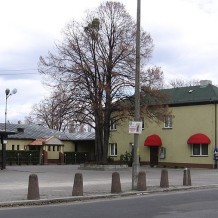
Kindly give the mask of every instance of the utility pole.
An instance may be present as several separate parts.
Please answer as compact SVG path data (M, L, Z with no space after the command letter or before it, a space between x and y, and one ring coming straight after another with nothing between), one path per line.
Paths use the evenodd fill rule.
M136 121L140 121L140 76L140 22L141 4L141 0L137 0L137 21L136 40L136 63L135 82L135 112L134 116L135 116L134 120ZM134 153L132 169L132 190L136 190L137 186L138 176L140 166L139 163L139 133L134 133Z

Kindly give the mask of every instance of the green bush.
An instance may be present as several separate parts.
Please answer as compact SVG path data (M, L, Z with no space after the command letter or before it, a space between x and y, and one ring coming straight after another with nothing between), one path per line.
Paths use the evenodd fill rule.
M127 152L126 150L125 154L121 154L120 157L120 161L125 163L129 165L127 166L132 166L133 160L133 156L132 152Z
M113 158L109 156L107 159L107 161L109 164L114 162L114 159Z

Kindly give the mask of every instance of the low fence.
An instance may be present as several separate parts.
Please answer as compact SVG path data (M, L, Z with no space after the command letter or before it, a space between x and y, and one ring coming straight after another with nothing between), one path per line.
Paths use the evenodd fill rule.
M16 151L8 150L10 151L6 151L6 164L9 165L34 165L41 164L42 162L40 155L40 151L23 151L25 150ZM84 163L89 161L89 153L87 152L64 152L64 163L67 164L79 164ZM2 162L2 151L0 151L0 165Z
M64 160L65 164L79 164L87 162L89 159L88 152L64 152Z
M26 151L20 150L22 151L6 151L6 164L9 165L33 165L40 164L40 152L38 151ZM0 162L2 162L2 153L0 150Z

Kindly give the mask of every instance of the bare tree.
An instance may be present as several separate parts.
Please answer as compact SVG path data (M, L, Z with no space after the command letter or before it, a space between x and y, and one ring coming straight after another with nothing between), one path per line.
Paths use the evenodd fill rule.
M130 111L126 104L115 103L125 101L128 95L132 95L134 84L135 70L135 53L136 23L126 11L124 5L118 2L109 2L102 3L95 11L88 13L85 21L80 23L73 21L67 25L63 32L63 41L56 44L54 52L49 52L46 57L40 57L39 68L40 73L47 77L48 85L54 85L60 84L67 87L73 102L75 102L73 111L75 122L91 124L95 131L96 138L95 143L96 160L99 162L107 162L108 147L110 132L110 124L123 118L126 111ZM150 35L144 31L141 31L141 68L143 68L151 56L153 45ZM147 77L149 74L148 70L141 73L141 76L148 86L157 81L152 81ZM155 73L157 77L161 73L158 68L154 68L149 71Z
M74 101L66 90L66 89L59 85L57 86L56 86L52 93L50 97L46 98L39 103L34 105L29 117L26 117L26 123L37 123L47 127L53 129L60 131L64 131L71 125L73 114Z
M180 87L195 86L199 85L200 83L200 81L198 80L189 80L175 79L176 80L171 80L169 84L171 88L172 87L175 88Z

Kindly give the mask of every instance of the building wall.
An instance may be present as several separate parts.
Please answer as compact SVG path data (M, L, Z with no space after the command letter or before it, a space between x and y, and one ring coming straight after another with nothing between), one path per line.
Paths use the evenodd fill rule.
M158 123L145 121L145 127L141 134L139 138L139 143L140 157L141 161L150 162L150 146L144 146L144 142L147 136L154 134L159 135L162 141L162 147L166 147L166 159L159 159L159 163L181 163L204 164L213 164L213 152L215 144L215 105L202 105L188 106L172 107L173 123L172 128L164 128L163 122ZM110 143L117 143L118 149L118 154L116 159L119 160L120 155L126 152L130 152L131 148L130 143L134 141L134 136L128 133L128 121L122 123L122 126L118 126L116 131L111 131ZM192 146L187 144L187 141L190 136L197 133L202 133L206 135L211 139L211 143L208 147L208 157L192 157Z
M126 120L121 123L123 124L117 125L117 130L112 130L111 133L109 141L111 143L117 143L117 157L112 157L116 160L118 160L120 159L120 155L125 154L126 152L130 153L132 150L132 145L134 141L134 136L133 134L129 134L128 129L129 124L129 120Z
M64 152L74 152L75 150L75 143L71 141L63 141L64 143Z
M28 146L27 145L33 141L31 140L25 140L21 139L23 140L15 139L8 139L7 141L6 150L12 150L12 145L14 145L14 150L23 150L28 149Z
M214 105L203 105L201 106L190 106L176 107L172 108L172 115L174 116L172 129L163 128L163 123L160 127L154 124L148 126L146 135L157 134L161 137L162 141L162 146L166 148L166 158L159 161L162 162L187 163L191 163L212 164L213 162L214 136L214 119L215 109ZM202 133L206 135L211 139L211 143L208 148L209 152L208 157L192 157L192 146L187 144L187 141L190 136L197 133Z
M71 151L69 152L75 151L75 146L73 142L71 141L61 141L65 144L61 145L54 145L51 143L52 144L47 144L43 146L43 149L47 151L48 157L48 159L57 160L59 159L59 154L60 152L63 153L67 151ZM59 147L59 151L58 149Z

